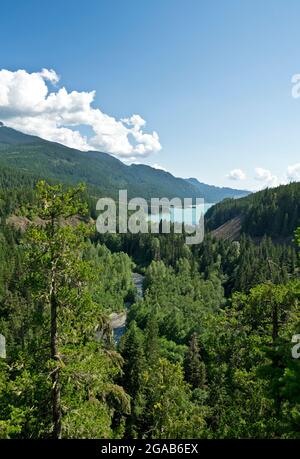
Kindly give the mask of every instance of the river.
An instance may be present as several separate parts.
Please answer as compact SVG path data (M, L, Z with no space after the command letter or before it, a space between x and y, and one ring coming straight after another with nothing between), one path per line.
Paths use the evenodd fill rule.
M123 334L125 333L126 329L127 312L126 310L121 313L112 313L110 316L110 325L113 332L114 341L117 343L119 342ZM136 300L143 298L143 284L144 276L138 273L132 273L132 277L134 285L136 289ZM127 308L130 307L130 304L126 304Z

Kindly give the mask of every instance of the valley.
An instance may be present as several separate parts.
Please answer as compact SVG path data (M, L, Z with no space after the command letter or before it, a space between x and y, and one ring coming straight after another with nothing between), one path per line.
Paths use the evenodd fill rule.
M121 186L128 186L131 194L138 190L145 198L153 192L174 194L199 193L196 185L148 167L126 166L114 158L95 152L84 153L20 134L0 126L0 332L6 339L6 354L0 361L0 438L7 438L179 438L296 438L299 427L293 413L298 411L298 383L299 363L291 354L292 338L299 330L300 318L299 303L300 183L296 182L241 197L231 197L206 205L205 220L206 232L202 243L189 246L185 242L185 234L175 233L173 222L179 219L178 209L173 211L170 234L96 232L96 197L107 191L112 197ZM196 208L189 208L187 218L195 220ZM82 158L85 154L89 164L84 169ZM134 172L129 181L127 170ZM53 416L53 406L60 416Z

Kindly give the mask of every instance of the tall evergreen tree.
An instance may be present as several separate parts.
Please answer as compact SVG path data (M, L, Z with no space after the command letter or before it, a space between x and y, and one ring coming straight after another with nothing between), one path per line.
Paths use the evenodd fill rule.
M191 384L194 389L197 388L204 389L206 382L206 370L204 362L201 359L199 346L198 339L196 333L193 333L192 337L191 337L188 351L187 351L184 363L185 375L186 380Z
M159 332L159 327L155 312L154 310L148 318L146 327L145 332L145 355L147 362L148 366L153 366L157 359L159 355L159 342L158 338Z
M124 361L122 382L124 388L131 398L131 413L127 420L126 431L126 435L132 438L136 438L140 430L140 424L142 423L143 403L143 373L146 368L146 363L144 355L142 334L134 321L132 321L126 334L125 335L121 344L121 351Z

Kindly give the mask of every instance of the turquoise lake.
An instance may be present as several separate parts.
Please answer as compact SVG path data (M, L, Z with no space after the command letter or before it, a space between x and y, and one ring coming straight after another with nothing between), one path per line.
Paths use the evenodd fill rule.
M161 220L165 220L173 222L183 223L187 225L195 225L198 223L202 213L206 213L208 209L214 205L213 203L204 203L204 205L194 206L183 209L181 208L175 208L171 207L170 212L166 213L154 214L150 214L148 220L150 221L157 222Z

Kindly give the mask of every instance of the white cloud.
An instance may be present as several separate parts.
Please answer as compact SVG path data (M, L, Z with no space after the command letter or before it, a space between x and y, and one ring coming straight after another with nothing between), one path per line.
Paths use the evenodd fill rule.
M140 115L133 115L129 118L127 118L121 119L121 121L133 127L138 128L144 126L146 122L145 121Z
M280 182L277 176L272 174L273 173L269 170L260 167L256 167L255 170L256 176L255 174L255 179L261 182L264 182L265 185L273 187L279 185Z
M40 136L48 140L55 141L80 150L98 150L113 154L121 157L146 156L161 149L158 133L154 132L145 134L144 129L146 122L140 115L135 114L128 118L118 120L111 116L104 113L98 108L91 107L95 97L95 91L86 92L73 91L69 92L63 87L50 92L46 81L50 85L58 85L59 77L54 70L43 69L39 72L29 73L24 70L11 71L5 70L0 70L0 120L9 126L27 133ZM92 136L83 135L78 128L83 125L91 127L93 132Z
M299 163L292 165L288 167L287 172L287 177L289 181L300 181L300 163Z
M150 166L152 167L152 168L164 171L164 172L168 172L167 169L160 165L156 163Z
M241 180L245 180L246 178L246 174L240 169L232 169L227 176L230 180L234 180L236 181Z
M52 69L48 70L50 69L43 68L41 72L39 72L39 73L43 79L50 81L53 85L54 84L58 83L60 78L54 70Z

